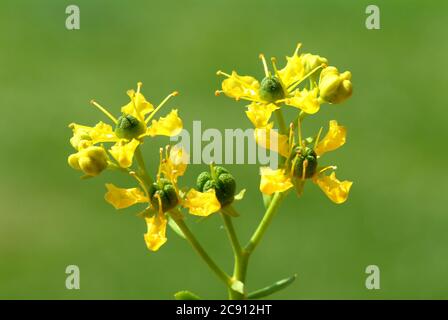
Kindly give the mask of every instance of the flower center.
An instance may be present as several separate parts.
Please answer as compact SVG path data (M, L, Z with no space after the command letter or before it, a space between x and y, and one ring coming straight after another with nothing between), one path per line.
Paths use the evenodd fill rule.
M308 179L312 177L316 172L318 163L317 160L317 156L314 150L308 147L295 146L291 155L291 159L292 157L291 163L293 167L294 176L298 178L304 179Z
M130 140L134 138L137 138L146 131L145 125L132 115L124 114L118 118L117 123L115 130L116 135L120 138L126 139Z
M165 179L161 179L157 182L154 182L151 186L149 193L151 200L152 205L157 209L159 209L159 202L157 198L160 197L162 205L162 212L166 212L176 207L178 203L178 197L174 186L169 180Z
M273 102L284 98L285 96L284 89L279 79L275 76L266 76L262 81L260 87L260 96L264 101Z

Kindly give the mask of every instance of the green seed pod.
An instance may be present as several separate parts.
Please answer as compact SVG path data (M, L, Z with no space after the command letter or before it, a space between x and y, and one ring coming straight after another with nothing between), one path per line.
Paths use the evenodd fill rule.
M280 81L277 77L273 76L269 76L264 78L261 82L260 89L259 93L261 98L265 101L272 102L282 99L286 96L285 95L284 89Z
M223 207L233 202L236 188L236 182L234 178L225 168L217 166L213 168L214 172L213 176L208 172L203 172L198 176L196 185L198 190L202 192L205 192L211 189L215 189L216 196L222 207Z
M126 139L130 140L134 138L137 138L146 131L145 125L132 115L124 114L118 118L117 124L115 130L117 137Z
M158 210L159 208L159 203L158 196L160 197L162 204L162 212L166 212L174 208L178 205L178 199L176 191L173 185L169 180L161 178L159 182L154 182L151 186L149 193L151 200L152 205Z
M293 151L290 156L291 165L294 165L294 176L298 178L303 178L304 163L307 159L307 163L305 171L305 179L311 178L316 172L318 163L317 160L317 156L314 150L308 147L303 148L299 146L293 147Z

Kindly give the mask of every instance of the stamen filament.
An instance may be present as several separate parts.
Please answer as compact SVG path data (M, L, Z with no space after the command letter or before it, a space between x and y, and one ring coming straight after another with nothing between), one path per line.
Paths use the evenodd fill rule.
M129 174L130 175L135 179L136 179L140 186L144 191L145 194L148 199L149 204L150 202L150 198L149 193L143 181L134 171L130 171Z
M90 103L97 108L113 121L116 125L118 122L118 121L107 109L103 107L94 100L91 100Z
M315 73L317 71L322 68L327 67L325 66L327 65L323 64L317 67L312 70L301 79L290 85L287 90L289 92L291 92L299 85L305 80Z
M326 171L331 170L336 170L337 168L337 166L327 166L319 170L319 174L320 174Z
M301 123L302 125L301 121L300 116L297 122L298 122L298 134L299 144L301 148L305 147L303 146L302 135L302 128Z
M298 43L294 52L294 55L298 55L298 53L302 45L302 43Z
M323 128L324 127L321 127L316 138L315 145L314 143L314 148L315 150L319 142L320 138Z
M219 69L216 73L217 75L221 75L225 76L229 78L232 76L220 70Z
M303 162L303 167L302 176L302 180L305 180L306 174L306 170L308 165L308 161L306 158Z
M138 112L137 106L139 101L139 97L141 90L142 84L143 86L142 82L138 82L137 85L137 91L138 92L134 93L134 96L132 100L134 109L135 112L140 121L144 122L144 119L141 114L142 113Z
M270 76L270 74L266 61L264 54L260 54L259 57L262 61L264 69L265 75L266 77Z
M145 121L146 124L150 123L149 122L154 116L164 105L170 98L178 95L179 93L176 91L174 91L165 98L148 117Z

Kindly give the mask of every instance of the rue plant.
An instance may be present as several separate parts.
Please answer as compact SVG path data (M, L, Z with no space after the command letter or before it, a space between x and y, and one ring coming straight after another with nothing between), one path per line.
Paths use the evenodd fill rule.
M286 57L286 64L282 69L278 69L276 58L271 58L272 70L270 70L264 55L260 55L265 75L260 81L251 76L241 76L234 71L229 74L219 70L217 74L225 77L222 83L222 89L216 91L216 95L224 94L232 99L249 101L245 113L255 128L254 137L258 145L278 154L280 159L278 168L262 167L259 189L263 196L265 213L246 245L242 245L234 226L239 216L234 202L243 199L245 190L237 191L237 178L224 167L212 164L197 177L193 187L181 187L179 181L186 171L190 157L182 147L168 145L159 151L160 162L155 166L147 166L140 149L147 139L157 136L175 136L181 132L183 125L176 109L171 110L167 115L157 118L159 112L177 92L170 93L157 107L150 103L142 93L142 83L138 83L136 90L127 91L130 101L122 107L117 116L94 100L90 102L109 119L111 124L99 122L94 126L70 124L73 134L70 142L76 151L67 158L70 167L83 172L83 179L97 176L105 170L117 170L133 178L136 184L129 188L118 187L111 183L106 184L105 200L118 210L142 203L144 209L137 215L146 221L147 230L143 237L149 251L158 251L167 242L166 231L168 226L176 233L190 243L199 256L227 289L229 299L254 299L266 297L286 287L295 280L295 275L278 281L264 288L249 291L246 280L250 257L259 244L282 202L293 188L298 197L302 196L306 182L310 181L319 187L332 202L340 204L347 200L353 182L337 180L335 173L336 165L322 165L323 155L342 146L346 140L346 129L335 120L331 120L324 136L322 127L312 136L304 137L301 124L309 117L317 113L324 104L337 105L348 99L352 93L351 73L347 71L340 73L336 67L329 66L327 58L308 53L300 53L300 43L291 57ZM216 213L221 216L233 251L234 261L233 273L229 274L214 261L184 221L185 213L204 218ZM189 291L181 291L175 294L176 299L200 299ZM283 115L283 108L292 108L296 110L294 118L287 122ZM270 121L273 113L277 121Z

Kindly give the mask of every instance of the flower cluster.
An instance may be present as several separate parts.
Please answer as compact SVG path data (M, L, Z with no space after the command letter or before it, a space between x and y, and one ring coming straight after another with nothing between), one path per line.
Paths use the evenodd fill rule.
M235 70L230 74L220 71L216 74L227 77L222 83L222 90L216 90L216 96L222 93L236 100L244 99L251 102L247 106L246 115L255 127L255 139L259 145L278 153L282 158L282 168L274 170L268 167L261 168L260 192L269 196L277 192L283 192L295 186L298 194L301 195L305 181L309 179L319 186L328 197L335 203L343 203L347 198L352 182L348 181L339 181L333 172L327 176L326 172L337 169L335 166L317 166L321 156L325 153L337 149L345 143L346 137L346 129L338 124L336 120L330 121L328 132L325 137L321 140L322 127L316 137L302 138L301 125L305 117L317 113L323 104L340 104L352 95L351 73L347 71L340 73L336 67L328 66L328 60L321 56L308 53L298 54L302 44L298 44L292 56L286 58L286 64L282 69L278 69L276 59L272 58L273 73L270 71L264 55L260 53L265 75L261 82L251 76L240 76ZM297 118L287 129L280 109L286 106L298 108ZM277 116L280 134L273 130L274 122L270 120L273 113ZM297 142L295 136L295 128L297 128Z
M122 172L131 178L134 186L123 188L110 183L106 184L105 200L118 210L138 205L143 205L138 216L144 219L147 227L144 240L149 250L156 251L167 242L166 232L169 225L175 233L187 240L208 266L226 286L230 299L261 298L282 289L294 281L294 276L276 282L270 286L249 293L245 282L249 258L260 241L280 204L290 189L294 187L300 197L307 180L312 181L337 205L347 201L352 182L338 180L334 172L336 165L321 165L321 158L327 153L344 145L346 140L346 129L335 120L331 120L325 136L321 127L314 136L302 137L302 124L304 119L317 113L323 104L340 104L352 95L351 73L347 71L341 73L334 66L329 66L326 58L308 53L299 53L300 43L291 57L286 57L286 65L279 70L275 57L271 59L274 71L270 71L264 55L260 54L265 74L261 82L250 76L242 76L233 71L230 75L218 70L218 74L226 77L216 95L223 93L229 97L249 101L245 113L255 128L253 137L260 146L278 154L280 160L278 168L260 167L261 179L259 189L263 195L265 214L245 247L241 245L232 222L239 214L233 206L234 202L243 198L245 189L236 194L237 186L235 177L225 168L211 163L206 171L199 174L194 187L182 187L180 183L189 162L189 154L181 147L168 145L159 149L159 162L152 173L145 164L141 148L146 139L157 136L175 136L181 132L183 125L177 109L173 109L166 115L157 119L156 115L177 92L170 93L158 106L154 106L141 94L142 83L137 83L137 89L127 91L130 101L121 108L121 115L117 119L112 113L94 100L90 102L111 120L112 124L100 122L93 126L70 124L73 134L70 143L76 151L68 157L69 166L84 173L83 178L95 177L107 169ZM184 211L194 216L206 217L219 212L223 220L234 255L234 272L231 277L216 264L190 230L184 220ZM287 127L282 111L289 106L298 112ZM196 299L197 296L187 291L181 291L174 296L180 299ZM275 114L276 121L270 119Z

